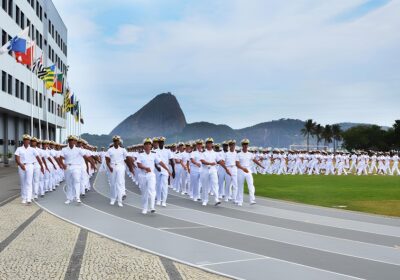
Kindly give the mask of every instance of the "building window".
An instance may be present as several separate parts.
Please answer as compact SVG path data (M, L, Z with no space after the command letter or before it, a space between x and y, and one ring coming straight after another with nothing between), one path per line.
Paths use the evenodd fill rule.
M29 36L31 36L31 24L29 19L27 17L27 26L30 27L28 33Z
M11 96L12 94L12 77L9 73L8 75L8 92Z
M39 16L39 4L37 0L36 2L36 14L38 18Z
M44 13L44 16L46 20L47 18L47 13Z
M21 82L20 87L20 99L24 100L25 99L24 90L25 86L23 82Z
M7 79L6 76L7 76L6 72L2 71L2 87L1 85L2 91L6 92Z
M51 112L51 101L52 100L48 99L48 103L47 108L48 106L48 112Z
M35 105L38 106L39 104L39 100L38 91L35 91Z
M7 43L7 39L8 35L3 29L2 32L2 46L6 44Z
M15 20L18 26L19 24L20 26L20 10L18 6L16 6L16 15Z
M39 105L41 109L42 107L43 96L41 92L40 94L40 98Z
M20 25L21 29L24 29L25 27L25 16L23 12L21 10L21 18Z
M2 0L2 7L5 12L7 12L7 0Z
M41 5L40 7L39 17L42 22L42 20L43 10Z
M29 103L31 103L31 91L29 86L27 84L26 87L26 94L27 96L26 101Z
M35 6L35 1L33 0L30 1L30 3L33 10Z
M10 17L13 17L13 0L8 0L8 13Z
M18 99L19 98L20 88L20 83L18 79L15 79L15 95Z

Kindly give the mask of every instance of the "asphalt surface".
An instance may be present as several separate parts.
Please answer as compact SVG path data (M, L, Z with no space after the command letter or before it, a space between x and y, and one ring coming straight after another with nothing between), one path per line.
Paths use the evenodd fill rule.
M1 167L0 170L0 206L3 205L13 199L17 197L20 193L20 187L19 180L18 176L14 175L18 172L16 167Z
M170 190L167 208L157 208L157 214L142 215L140 209L140 190L127 178L127 197L123 208L109 205L109 188L105 174L100 173L95 181L95 187L84 199L82 205L64 205L65 195L61 187L37 203L44 209L65 220L123 243L175 260L237 279L399 279L400 271L400 219L377 216L258 198L257 205L239 207L224 202L220 207L208 206L206 207Z

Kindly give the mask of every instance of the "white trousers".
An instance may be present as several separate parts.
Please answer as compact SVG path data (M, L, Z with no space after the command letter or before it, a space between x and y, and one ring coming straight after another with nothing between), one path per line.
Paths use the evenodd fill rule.
M215 196L215 202L219 202L218 184L218 180L217 169L214 167L208 168L203 166L200 178L202 186L202 199L203 203L208 203L209 199L209 191L211 191Z
M111 200L113 201L117 201L121 203L122 203L122 197L125 193L125 164L112 164L113 172L110 172L111 193Z
M142 205L142 209L147 212L148 208L153 209L154 209L155 205L156 189L156 177L155 173L151 172L150 173L142 174L139 176L140 186L142 196L141 199Z
M393 176L396 172L400 177L400 174L398 162L394 162L392 169L392 174Z
M156 178L156 200L162 202L162 203L166 203L168 195L168 179L169 175L161 172L157 172L157 170L155 174Z
M243 203L244 183L246 181L248 187L249 193L250 203L255 201L255 189L254 185L253 176L251 172L245 173L242 169L238 170L238 190L236 198L236 202L239 203Z
M230 197L231 198L234 200L235 200L237 196L238 186L238 179L237 172L238 174L237 167L235 166L230 166L232 167L227 167L231 174L231 176L227 175L226 177L225 194L225 201L228 201Z
M67 189L66 191L67 199L71 201L75 199L79 199L80 195L80 191L81 171L81 166L79 165L69 165L68 164L67 169L65 172L65 176Z
M18 171L20 179L21 189L21 196L24 201L31 202L32 198L32 192L33 176L33 172L34 168L33 164L26 164L25 167L25 171L18 167Z
M35 163L37 164L34 164L33 175L33 195L35 196L39 195L40 178L41 172L39 163Z
M191 190L190 197L196 200L200 198L200 173L199 171L191 170L190 177L190 183L191 187L190 188Z

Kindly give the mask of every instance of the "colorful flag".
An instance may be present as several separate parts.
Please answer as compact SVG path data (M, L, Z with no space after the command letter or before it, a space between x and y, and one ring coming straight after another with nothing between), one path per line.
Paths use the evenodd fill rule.
M56 75L55 76L54 83L52 87L52 95L53 97L55 93L59 93L62 94L63 92L63 74L58 74Z
M25 53L21 52L15 52L15 58L17 62L25 65L29 65L29 67L32 63L34 48L34 42L31 42L26 50L26 52Z
M44 80L44 78L48 75L53 75L53 77L54 79L55 65L53 65L48 67L43 68L43 71L39 72L38 73L38 78Z
M44 68L42 62L42 55L40 56L34 60L32 67L32 72L39 74L39 73L44 71Z
M77 122L81 121L79 120L80 110L80 106L79 101L77 101L74 107L74 113L75 121Z
M20 52L25 53L26 51L26 45L28 40L29 28L30 27L26 27L25 29L16 36L14 37L4 45L0 48L0 55L1 55L8 52L9 51Z

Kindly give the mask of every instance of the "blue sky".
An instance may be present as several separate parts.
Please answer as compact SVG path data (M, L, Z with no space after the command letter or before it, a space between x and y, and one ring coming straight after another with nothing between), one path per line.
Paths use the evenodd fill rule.
M70 69L69 82L72 89L81 99L85 121L84 131L92 133L108 133L122 120L139 109L157 94L169 91L177 96L188 122L205 121L228 124L234 128L241 128L265 121L282 118L314 119L323 124L347 121L391 125L395 119L400 118L400 16L400 0L338 0L334 1L306 0L278 1L264 0L112 0L53 0L68 28L69 61Z

